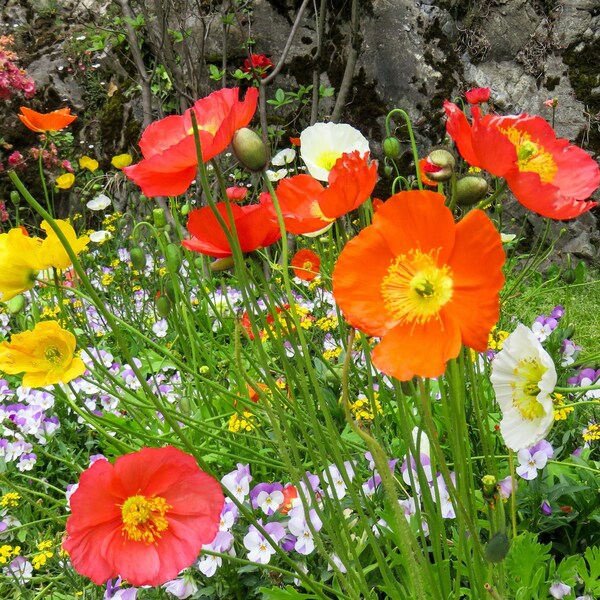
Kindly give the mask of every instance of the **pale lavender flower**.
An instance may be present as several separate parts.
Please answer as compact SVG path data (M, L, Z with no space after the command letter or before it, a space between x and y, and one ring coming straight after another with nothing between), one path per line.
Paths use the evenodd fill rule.
M326 492L332 497L339 499L343 499L346 495L347 491L347 487L342 473L334 463L324 470L322 477L327 487ZM349 481L351 482L355 475L352 463L351 461L344 461L344 471Z
M238 501L243 502L249 493L249 485L252 478L249 465L243 465L240 463L237 464L237 469L226 475L220 480L223 485Z
M223 554L228 552L235 555L235 553L232 549L234 538L230 532L224 531L219 531L211 544L203 545L202 549L221 553ZM211 578L222 564L222 559L220 556L208 555L202 555L197 564L198 569L207 577Z
M304 513L300 508L290 511L290 519L288 523L288 528L291 534L296 537L294 548L299 554L307 555L313 552L315 547L313 535L308 520L317 533L322 527L322 522L313 508L309 511L307 520Z
M538 450L532 453L531 449L520 449L517 456L520 464L516 469L516 473L525 480L529 481L537 478L538 472L546 466L548 459L547 451L542 450Z
M275 547L251 524L249 530L243 540L243 545L248 551L247 560L261 564L265 564L269 563L272 556L276 551ZM275 543L279 543L285 536L285 528L280 524L276 522L272 522L263 527Z
M181 577L179 577L160 586L169 593L179 599L184 600L195 594L198 590L198 586L192 578L190 573L186 573Z
M282 483L260 483L251 490L250 494L251 504L254 509L260 508L267 516L274 514L285 500L282 491L283 487Z
M556 581L550 586L549 591L550 594L553 598L561 600L565 596L571 593L571 587L561 581Z
M438 495L432 489L432 498L437 504L439 495L439 502L442 518L455 518L456 516L455 510L450 498L450 495L447 487L441 474L439 474L436 479ZM455 484L455 473L450 473L452 484Z

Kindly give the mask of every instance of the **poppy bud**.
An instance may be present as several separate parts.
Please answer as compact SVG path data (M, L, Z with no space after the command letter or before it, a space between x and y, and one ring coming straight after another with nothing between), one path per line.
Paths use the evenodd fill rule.
M159 316L163 317L167 317L170 311L171 307L171 303L168 297L162 295L157 298L155 303L157 312Z
M10 198L12 203L16 206L20 205L21 197L18 191L14 190L10 192Z
M181 265L181 255L179 247L175 244L169 243L166 248L165 253L165 257L167 266L170 272L174 273L178 272Z
M456 162L454 155L448 148L433 148L430 152L424 165L424 170L428 178L434 181L439 182L447 181L451 178Z
M146 256L144 251L139 247L135 247L130 250L130 259L132 263L134 269L138 271L142 271L146 265Z
M13 298L6 302L6 306L8 311L11 315L15 315L22 311L25 306L25 298L20 294L13 297Z
M394 170L392 166L388 164L385 164L384 167L384 173L386 177L390 178L393 176Z
M187 216L189 213L191 209L191 208L190 204L186 203L181 208L181 212L182 216Z
M175 287L175 282L171 279L167 279L165 282L165 290L166 296L173 302L177 301L176 300Z
M158 228L162 228L166 226L166 218L164 209L160 208L156 208L152 211L154 227Z
M396 137L392 136L387 136L383 141L383 151L386 157L392 159L397 158L400 154L401 150L401 146L400 142Z
M262 139L257 133L250 129L245 127L238 130L233 136L232 147L236 157L245 167L252 171L261 171L265 169L268 163L268 153Z
M563 273L562 274L562 278L565 283L569 285L575 283L577 276L576 278L576 273L574 269L570 267L566 269L565 269Z
M498 532L492 536L492 537L487 544L485 550L485 557L488 562L496 563L502 561L508 553L510 544L506 533L502 532Z
M223 257L212 262L209 267L212 272L222 271L230 268L234 266L234 261L233 256Z
M472 175L468 175L456 181L456 193L457 203L462 206L470 206L478 202L486 195L488 188L488 182L482 177Z

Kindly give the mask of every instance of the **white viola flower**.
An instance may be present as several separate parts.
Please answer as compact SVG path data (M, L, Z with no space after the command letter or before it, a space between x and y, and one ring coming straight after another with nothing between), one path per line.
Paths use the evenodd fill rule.
M439 501L442 518L455 518L456 516L455 510L451 500L449 492L442 475L438 474L436 481L438 494L432 489L432 498L437 504L439 495ZM454 483L455 475L451 472L451 478L453 485Z
M544 349L532 331L520 323L513 333L504 340L502 350L493 358L491 380L498 403L503 415L500 425L500 431L507 447L514 451L530 447L545 437L550 430L554 421L554 412L551 394L557 382L556 368L550 356Z
M561 599L565 596L571 594L571 587L561 581L557 581L551 585L549 589L549 592L552 597L556 599Z
M112 202L110 198L104 194L101 194L86 203L87 208L93 211L100 211L105 209L110 206Z
M520 465L516 468L516 472L519 476L528 481L537 478L538 472L546 466L548 459L547 453L542 450L531 452L532 449L527 449L526 448L519 450L517 455Z
M282 492L278 490L271 491L273 492L263 491L259 492L256 499L256 504L261 508L265 515L271 515L275 513L284 501L284 496Z
M295 543L294 548L299 554L306 555L310 554L314 551L315 545L313 535L307 520L302 511L295 511L294 516L291 517L288 523L288 531L297 538ZM308 517L315 531L319 531L322 527L322 522L314 509L310 509Z
M90 233L89 237L92 242L98 243L102 243L112 238L112 233L106 230L100 230Z
M322 181L328 181L329 172L343 153L349 153L356 150L360 152L361 156L370 151L368 140L356 129L346 123L317 123L303 130L300 137L301 142L300 155L307 167L309 174L316 179Z
M347 491L347 487L343 477L336 465L330 465L323 473L322 480L327 486L327 491L329 496L339 499L343 499L346 495ZM349 481L352 481L354 477L354 470L351 462L347 460L344 464L345 470Z
M282 168L276 171L266 169L265 173L270 182L275 182L279 181L287 176L289 170Z
M293 162L296 156L296 151L292 148L287 148L280 151L272 158L271 163L273 166L277 166L282 167L289 164Z
M243 539L243 545L248 551L247 557L249 561L261 564L266 564L270 562L270 558L276 551L269 541L251 524L249 531ZM265 530L277 544L285 535L285 529L279 523L273 522L266 525Z
M501 242L504 244L509 244L515 240L516 239L516 235L515 234L511 234L501 233Z
M163 318L154 323L152 330L158 338L164 338L167 334L168 328L168 324L167 320Z

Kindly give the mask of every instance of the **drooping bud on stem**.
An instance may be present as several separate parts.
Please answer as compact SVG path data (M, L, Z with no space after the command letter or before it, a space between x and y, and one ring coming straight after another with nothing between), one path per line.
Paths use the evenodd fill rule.
M386 157L391 159L395 159L400 155L401 149L401 143L396 137L392 136L387 136L383 141L383 151Z
M458 205L465 206L470 206L479 202L486 194L488 190L488 182L482 177L474 175L468 175L456 181L456 197Z
M428 178L434 181L439 182L447 181L451 178L456 162L454 154L448 148L434 148L429 153L423 168Z

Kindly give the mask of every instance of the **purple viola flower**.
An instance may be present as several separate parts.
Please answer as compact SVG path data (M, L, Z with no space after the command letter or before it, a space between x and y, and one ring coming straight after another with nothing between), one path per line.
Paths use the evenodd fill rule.
M300 554L307 555L313 552L315 547L311 526L317 532L321 530L323 524L321 520L314 509L308 510L308 519L303 511L300 507L289 512L290 520L288 523L288 529L296 538L294 549Z
M194 595L198 591L198 587L189 573L185 573L182 577L179 577L160 586L170 594L181 600L184 600Z
M273 483L261 483L255 486L250 492L250 496L251 504L254 509L260 508L267 516L269 516L275 513L284 501L284 497L282 491L284 486L280 483L277 482Z
M520 464L516 469L516 473L525 480L529 481L537 478L538 471L545 467L549 458L547 448L543 447L538 450L534 447L520 450L517 456Z
M437 493L432 489L432 497L435 502L438 503L438 494L439 496L439 504L442 517L446 519L451 518L455 518L456 516L455 510L451 500L449 492L442 475L439 473L435 481L437 485ZM451 472L450 476L453 485L455 485L455 473Z
M122 579L118 576L113 585L113 580L108 580L106 584L106 589L103 600L136 600L137 596L137 588L122 588Z
M531 328L533 332L537 338L540 342L544 342L556 328L558 323L557 319L550 317L546 317L545 315L541 315L536 318Z
M529 448L530 452L533 454L537 452L543 452L547 457L549 459L553 458L554 452L552 445L547 441L543 439L538 442Z
M553 512L549 502L547 500L543 500L540 506L540 508L543 514L547 516L551 515L552 513Z
M556 305L552 310L550 314L551 317L557 320L559 320L563 317L565 313L565 308L561 305Z
M231 550L234 539L233 535L229 532L223 531L219 531L211 544L203 545L202 549L224 554L229 553L235 554L233 550ZM202 555L197 564L198 569L207 577L212 577L216 571L222 564L222 558L218 556L208 555Z
M582 349L581 347L577 345L572 341L568 339L564 339L561 346L561 366L565 367L570 365L574 363L577 356Z
M505 500L509 498L514 493L513 482L513 478L509 475L503 479L498 482L497 486L501 497Z

